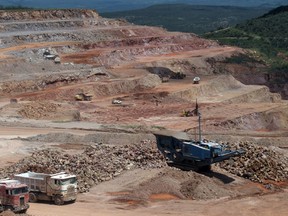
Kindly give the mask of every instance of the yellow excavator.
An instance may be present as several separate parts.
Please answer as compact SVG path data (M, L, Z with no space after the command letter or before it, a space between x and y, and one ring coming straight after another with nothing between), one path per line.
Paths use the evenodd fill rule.
M92 95L88 95L84 93L79 93L75 95L75 99L78 101L91 101L92 99Z

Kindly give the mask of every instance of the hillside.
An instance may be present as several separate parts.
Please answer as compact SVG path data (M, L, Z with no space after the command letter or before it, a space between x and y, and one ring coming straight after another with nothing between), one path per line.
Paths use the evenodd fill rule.
M286 4L286 0L245 0L241 1L233 0L180 0L147 0L143 1L127 0L114 0L98 1L68 0L52 0L48 1L30 0L0 0L0 5L7 6L18 6L47 9L48 8L60 8L64 9L70 8L95 9L100 12L106 12L119 11L139 9L147 7L153 5L158 4L179 3L195 5L204 5L227 6L254 7L259 7L263 6L268 7L275 7Z
M170 31L192 32L198 34L202 34L214 30L234 25L242 22L245 20L257 17L266 13L270 9L266 8L250 8L227 6L211 6L179 4L162 4L160 5L154 5L144 9L106 13L101 13L102 16L109 18L122 18L132 23L138 24L140 25L157 26L163 27Z
M288 7L282 6L271 11L257 18L249 20L241 24L238 24L234 27L229 28L206 34L206 38L211 38L219 40L224 43L235 45L246 48L254 48L258 49L264 53L271 56L275 55L277 50L285 52L288 45L287 36L288 38L287 24L288 26Z
M272 10L260 17L249 20L243 24L239 24L234 27L228 28L205 34L204 37L211 39L217 40L223 44L231 45L254 50L256 53L257 58L261 58L265 62L267 66L266 70L269 72L270 76L269 80L267 84L274 92L281 90L283 98L288 98L287 94L288 72L288 50L287 52L288 44L288 33L287 29L288 23L288 10L286 5Z

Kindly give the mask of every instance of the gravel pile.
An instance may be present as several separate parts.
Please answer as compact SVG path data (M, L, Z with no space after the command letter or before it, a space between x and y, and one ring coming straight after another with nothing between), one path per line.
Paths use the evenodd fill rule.
M144 141L137 145L114 146L100 145L88 146L82 154L71 155L55 150L47 149L33 153L30 157L25 158L14 165L1 170L0 171L0 178L13 176L13 174L29 171L48 173L53 173L63 171L77 175L78 181L78 188L80 192L88 192L92 186L101 182L110 180L119 175L126 170L134 168L157 168L166 166L164 159L158 151L156 144L150 141Z
M247 152L240 157L235 157L223 162L217 164L224 169L233 174L252 180L252 181L262 183L266 180L270 180L278 182L281 181L287 181L288 177L288 159L286 156L275 150L257 145L247 142L242 142L237 145L232 143L231 148L239 148L243 149Z
M61 106L62 105L46 102L37 102L39 103L31 102L33 103L25 104L24 103L23 107L19 112L20 115L26 118L33 118L38 119L42 118L46 116L50 113L52 113L56 112L57 108Z
M9 177L13 177L13 174L31 171L37 172L52 173L63 171L77 175L79 184L78 188L80 192L88 192L91 187L105 181L110 180L127 170L137 168L145 169L150 168L157 168L166 167L165 159L159 152L154 141L145 140L139 144L123 145L116 146L99 144L88 146L83 153L71 155L61 151L50 149L42 150L34 153L30 156L9 167L0 170L0 178ZM231 173L250 180L261 183L265 183L265 180L280 181L287 181L288 177L288 158L275 150L249 143L244 142L239 144L232 144L230 148L239 148L244 149L247 153L239 157L235 157L223 162L216 164L220 167Z

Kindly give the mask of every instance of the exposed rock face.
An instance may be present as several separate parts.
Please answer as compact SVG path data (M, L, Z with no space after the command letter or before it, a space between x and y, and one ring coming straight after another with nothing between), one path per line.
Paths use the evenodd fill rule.
M272 72L268 70L269 68L267 64L263 62L257 62L256 60L249 62L239 62L229 63L224 59L216 59L211 58L208 60L213 69L215 74L221 74L225 73L232 74L235 78L241 82L246 85L265 85L269 88L271 92L281 94L282 98L286 100L288 99L287 84L288 76L287 71L277 71L276 69ZM236 54L231 57L239 57L239 59L244 58L248 58L241 54ZM246 52L247 56L250 56L249 52Z
M64 10L37 10L17 11L8 11L10 12L5 11L1 11L0 14L0 21L18 20L20 21L27 20L31 20L60 19L83 18L96 18L99 16L97 12L92 10L85 10L78 9L69 10L71 9L66 9Z
M267 81L265 84L269 87L272 92L277 92L281 93L282 98L286 100L288 99L288 75L287 71L271 73L267 77Z

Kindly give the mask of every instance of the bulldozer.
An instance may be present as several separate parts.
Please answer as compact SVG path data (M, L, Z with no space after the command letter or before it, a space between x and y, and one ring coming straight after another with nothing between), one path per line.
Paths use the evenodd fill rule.
M78 101L91 101L92 99L92 95L88 95L83 93L79 93L75 95L75 99Z
M194 110L183 110L181 114L179 115L182 117L187 117L196 116L197 114L196 113L196 109L192 109Z
M183 110L180 116L183 117L188 117L195 116L199 115L197 99L196 100L196 105L195 109L191 110Z

